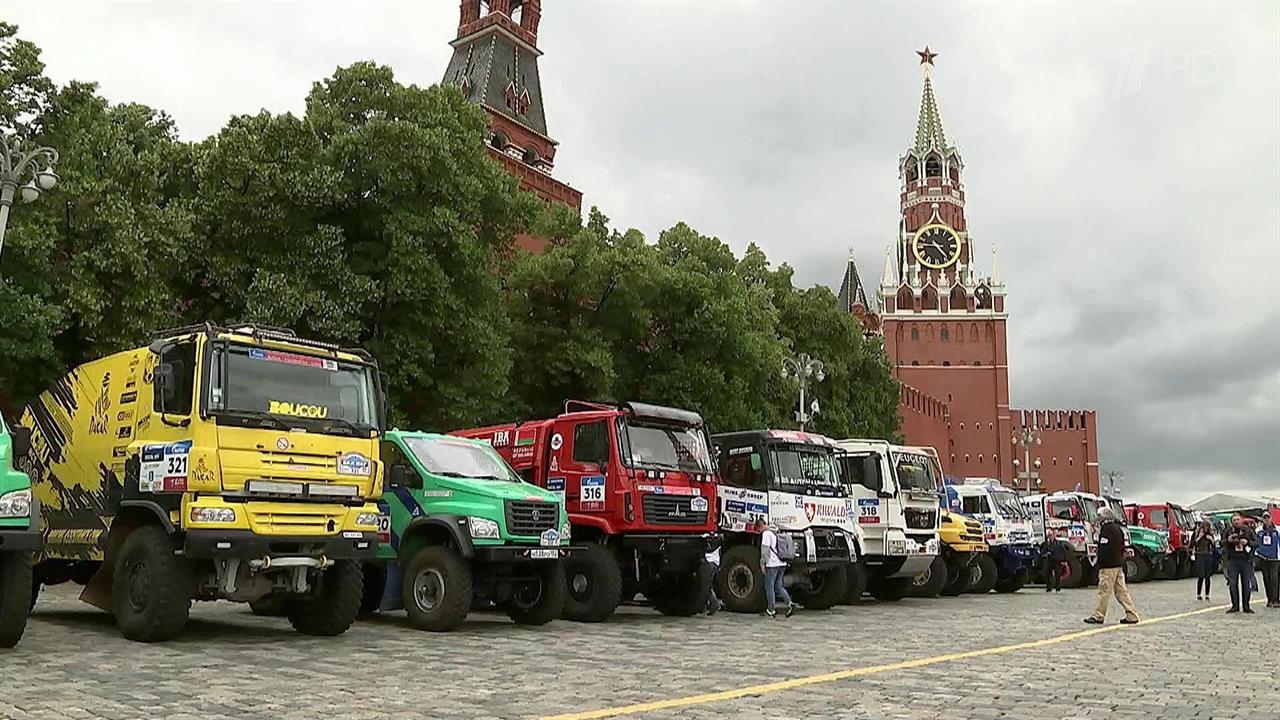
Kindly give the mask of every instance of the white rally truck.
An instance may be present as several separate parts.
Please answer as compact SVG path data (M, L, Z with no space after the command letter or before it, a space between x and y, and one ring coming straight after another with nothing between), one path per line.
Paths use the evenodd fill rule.
M977 560L980 574L970 591L981 594L994 590L1004 593L1019 591L1028 580L1038 561L1037 545L1032 542L1032 520L1015 491L1000 484L999 480L987 478L966 478L962 484L948 483L943 487L949 509L972 516L982 523L988 552Z
M1097 505L1085 493L1071 492L1056 492L1051 494L1034 494L1021 496L1021 501L1031 518L1033 536L1031 541L1037 545L1044 542L1046 528L1054 528L1059 538L1067 541L1071 549L1067 563L1068 571L1061 578L1061 587L1070 588L1088 584L1091 577L1096 579L1096 564L1098 548Z
M718 593L728 610L739 612L760 612L765 605L759 550L760 534L755 524L762 519L792 537L797 557L788 564L784 582L797 601L808 609L828 609L843 600L848 594L848 569L859 561L863 549L861 528L852 521L852 502L835 466L836 442L822 435L785 430L758 430L726 433L712 436L718 455L722 485L718 492L720 530L723 536L722 562L718 576Z
M911 591L914 579L932 569L935 561L941 566L937 574L938 582L946 582L946 573L939 554L939 482L932 459L922 452L874 439L848 439L838 441L837 464L851 499L857 525L863 532L864 551L861 562L854 565L847 602L860 600L864 576L867 591L879 601L899 601Z

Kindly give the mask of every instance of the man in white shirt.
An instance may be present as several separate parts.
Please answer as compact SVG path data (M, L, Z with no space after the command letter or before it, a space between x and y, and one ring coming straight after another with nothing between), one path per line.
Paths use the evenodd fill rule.
M777 549L778 538L775 527L762 520L757 525L761 532L761 566L765 581L765 593L767 604L766 612L769 617L776 618L776 600L781 598L787 605L784 616L789 617L794 613L795 605L785 587L784 580L787 562L780 558Z

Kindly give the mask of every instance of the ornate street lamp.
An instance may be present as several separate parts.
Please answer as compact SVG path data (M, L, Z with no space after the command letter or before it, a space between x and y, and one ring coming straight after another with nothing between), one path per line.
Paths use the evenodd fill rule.
M1033 481L1038 487L1041 483L1039 470L1042 465L1041 459L1037 458L1032 462L1030 455L1032 445L1042 445L1042 434L1039 428L1026 426L1015 432L1011 440L1012 444L1015 448L1021 444L1023 451L1023 460L1013 459L1013 465L1016 471L1020 468L1026 468L1017 472L1017 480L1026 482L1026 491L1031 494Z
M34 202L42 191L50 191L57 185L58 177L53 168L59 157L56 149L39 146L30 146L19 136L0 133L0 255L1 257L10 209L16 196L23 202Z
M799 408L795 415L801 431L805 431L805 426L819 410L818 404L815 399L810 406L806 406L806 392L810 382L822 382L825 378L823 362L811 357L806 353L795 357L784 357L782 361L781 374L783 379L795 378L799 386Z

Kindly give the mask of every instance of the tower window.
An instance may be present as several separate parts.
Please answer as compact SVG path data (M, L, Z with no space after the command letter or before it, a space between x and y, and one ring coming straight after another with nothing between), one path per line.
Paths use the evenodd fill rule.
M952 182L957 184L959 181L959 172L958 167L952 166L949 171L949 175Z
M908 185L916 183L919 179L918 164L912 161L906 168L905 178Z
M911 332L911 341L918 341L920 338L918 328L912 325Z
M501 131L495 131L491 139L490 144L495 149L504 152L510 143L510 141L507 135Z
M944 324L940 329L940 340L943 342L949 342L950 336L948 328Z
M532 166L536 166L539 162L541 158L537 151L532 147L527 147L524 151L522 159L525 164Z
M931 157L926 161L925 168L925 172L926 178L934 178L942 176L942 165L936 157Z
M949 361L943 361L943 366L945 366L949 367L951 364L951 362ZM944 331L945 333L945 328Z
M970 330L970 341L977 342L978 340L978 331L976 323L972 323Z
M919 366L919 361L913 360L911 363L912 366Z
M971 364L976 367L982 366L980 361L975 361Z

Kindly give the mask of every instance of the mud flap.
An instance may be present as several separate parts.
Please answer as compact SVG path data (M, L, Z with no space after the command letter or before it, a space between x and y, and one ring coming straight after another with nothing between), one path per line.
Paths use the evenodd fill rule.
M81 601L110 613L111 591L114 572L114 562L103 562L96 573L84 587L79 597Z

